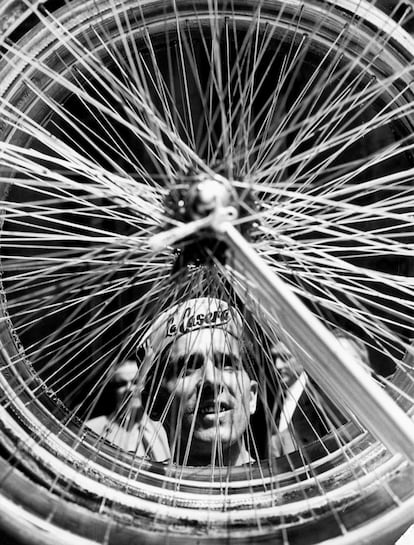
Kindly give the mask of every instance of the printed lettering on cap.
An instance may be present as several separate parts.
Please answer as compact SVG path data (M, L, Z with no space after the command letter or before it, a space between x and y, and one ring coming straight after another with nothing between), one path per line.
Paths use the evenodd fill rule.
M166 326L166 336L169 337L187 333L188 332L207 327L219 327L228 324L231 319L231 313L229 308L218 309L205 313L198 313L194 312L194 307L187 307L183 313L178 313L178 318L176 315L172 315L168 320Z

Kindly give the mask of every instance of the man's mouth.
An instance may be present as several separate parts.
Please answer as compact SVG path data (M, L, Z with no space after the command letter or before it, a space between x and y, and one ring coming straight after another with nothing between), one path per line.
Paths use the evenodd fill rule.
M228 404L224 403L219 403L212 401L213 402L208 402L204 403L200 406L198 410L198 414L202 416L211 415L221 414L229 410L230 410L230 406Z

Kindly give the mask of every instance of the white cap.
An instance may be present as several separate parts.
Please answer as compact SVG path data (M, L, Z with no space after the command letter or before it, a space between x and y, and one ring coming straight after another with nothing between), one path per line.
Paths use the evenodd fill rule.
M161 354L166 347L174 342L180 337L188 333L205 328L214 329L219 328L238 339L242 337L243 323L240 313L226 302L220 299L208 297L201 297L192 299L176 304L157 317L150 327L139 341L137 350L144 349L144 359L139 363L140 369L140 379L144 381L157 355Z

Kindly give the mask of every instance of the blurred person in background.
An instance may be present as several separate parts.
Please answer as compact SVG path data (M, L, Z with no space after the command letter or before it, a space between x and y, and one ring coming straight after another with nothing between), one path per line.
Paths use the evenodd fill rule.
M286 343L277 340L271 347L270 353L277 370L280 388L274 404L273 414L276 430L272 433L270 449L271 456L279 456L291 453L321 438L349 420L333 402L314 384L305 371L300 357L292 353ZM354 359L360 365L370 373L369 355L364 343L357 338L339 329L335 329L333 333L341 345Z
M138 456L142 456L154 461L166 461L170 455L165 431L161 425L151 419L143 408L141 394L137 379L137 362L132 359L128 359L115 369L105 393L108 410L106 414L88 420L86 424L101 437L105 439L127 451L133 451Z

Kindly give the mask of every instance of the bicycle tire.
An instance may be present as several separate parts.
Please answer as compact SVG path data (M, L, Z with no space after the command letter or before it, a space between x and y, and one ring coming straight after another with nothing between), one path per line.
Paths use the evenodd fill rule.
M7 266L4 277L1 330L2 396L7 401L1 412L3 530L13 543L64 543L79 538L99 543L155 543L167 541L171 543L218 542L302 543L305 538L306 543L392 543L413 520L413 474L411 465L390 452L353 423L340 432L349 439L346 448L336 450L336 439L328 438L320 445L304 449L315 474L310 477L299 456L269 462L258 469L233 469L224 500L220 481L210 483L210 472L184 468L166 473L162 464L139 461L135 481L130 478L135 462L129 453L116 451L109 444L95 449L96 438L47 385L29 359L16 328ZM350 62L356 58L362 86L376 78L389 82L376 98L381 105L389 99L404 111L413 103L408 66L414 55L414 42L402 28L369 3L349 1L337 2L260 2L224 3L212 17L209 2L180 2L168 4L157 0L137 4L133 2L67 2L48 18L47 9L34 3L26 10L39 21L16 42L2 41L5 52L0 67L3 114L15 107L41 126L49 122L54 101L64 105L75 89L76 78L62 85L61 77L74 73L80 79L84 66L76 54L91 49L101 61L109 60L101 37L116 45L126 38L118 33L123 18L136 27L127 31L138 34L143 27L157 46L172 35L178 19L195 31L217 19L235 18L242 33L260 13L258 28L263 35L272 23L281 33L296 23L296 40L310 33L314 41L311 52L320 59L347 27L346 46L338 49ZM5 150L25 149L29 155L39 134L24 134L15 123L3 122L0 131L4 161ZM401 370L391 382L404 409L412 411L410 374ZM6 19L12 23L6 34L19 35L26 13L20 3L5 3L13 7ZM396 114L392 131L402 132L401 142L412 129L412 119L406 114ZM7 214L16 208L9 207L10 188L3 183L1 198ZM12 185L26 187L17 174ZM10 270L10 256L6 253L3 258ZM150 211L159 211L159 197ZM41 167L45 156L35 154ZM402 161L407 170L411 157ZM408 341L401 341L399 345L408 348ZM154 197L150 185L148 199ZM12 255L12 267L18 262ZM268 492L264 483L272 483ZM68 48L64 38L70 37ZM54 99L47 103L45 95ZM398 324L404 330L410 326Z

